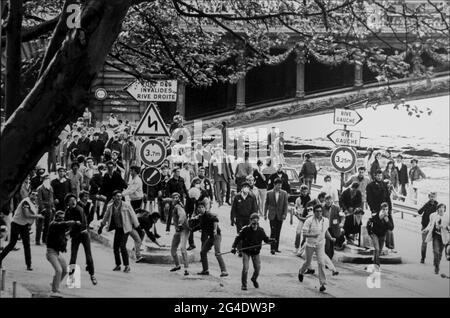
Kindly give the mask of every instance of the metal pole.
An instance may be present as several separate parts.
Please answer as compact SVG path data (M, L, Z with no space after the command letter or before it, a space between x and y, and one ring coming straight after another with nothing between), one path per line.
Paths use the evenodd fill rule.
M17 283L15 280L13 283L13 296L12 296L13 298L17 298Z

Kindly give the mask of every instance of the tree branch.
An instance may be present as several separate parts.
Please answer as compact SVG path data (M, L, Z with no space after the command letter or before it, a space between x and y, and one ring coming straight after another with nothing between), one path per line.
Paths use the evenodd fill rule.
M23 31L21 36L22 42L27 42L33 40L34 40L47 33L53 30L57 24L58 20L59 20L59 16L44 22L36 26L29 28L28 28ZM6 36L2 36L1 38L1 42L2 46L6 43Z

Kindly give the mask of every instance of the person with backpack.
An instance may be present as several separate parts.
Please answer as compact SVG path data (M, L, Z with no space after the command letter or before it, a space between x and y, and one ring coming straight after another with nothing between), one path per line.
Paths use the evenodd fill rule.
M385 243L387 233L390 229L391 232L394 228L392 216L389 212L389 207L388 203L384 202L381 205L380 211L372 216L368 221L366 226L369 236L371 237L374 248L374 263L377 267L378 271L380 267L380 255Z

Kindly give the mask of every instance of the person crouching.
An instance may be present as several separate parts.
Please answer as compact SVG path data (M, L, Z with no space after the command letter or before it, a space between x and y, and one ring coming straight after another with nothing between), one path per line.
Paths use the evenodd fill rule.
M231 252L235 254L237 250L236 248L241 241L242 243L242 247L241 249L243 258L243 266L241 280L242 285L241 290L247 290L247 279L250 257L252 260L254 271L251 280L255 288L259 288L259 284L257 281L261 268L260 253L262 242L269 243L274 242L274 239L269 239L263 228L259 227L259 216L257 212L250 215L250 224L243 227L234 241Z

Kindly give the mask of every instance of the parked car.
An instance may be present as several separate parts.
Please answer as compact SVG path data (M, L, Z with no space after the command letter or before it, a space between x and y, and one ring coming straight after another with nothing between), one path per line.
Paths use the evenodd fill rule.
M301 182L296 170L294 168L290 167L285 167L283 169L287 175L291 191L289 194L288 202L294 202L300 195L300 187L302 183Z

